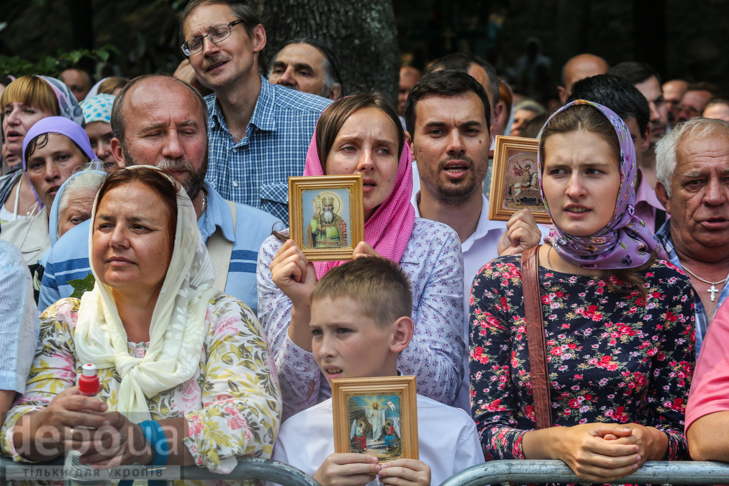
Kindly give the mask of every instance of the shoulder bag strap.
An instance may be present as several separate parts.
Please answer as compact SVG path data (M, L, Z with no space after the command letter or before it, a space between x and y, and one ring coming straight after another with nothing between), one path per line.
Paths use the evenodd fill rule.
M234 242L229 241L224 237L222 229L218 227L208 240L207 246L214 268L216 277L213 287L223 292L225 292ZM235 236L235 232L237 221L237 208L234 202L226 201L231 211L233 226L233 233Z
M539 245L522 253L521 268L524 299L530 374L537 429L552 427L551 403L548 369L546 355L546 347L543 323L541 293L538 274L539 270L538 253L540 247Z

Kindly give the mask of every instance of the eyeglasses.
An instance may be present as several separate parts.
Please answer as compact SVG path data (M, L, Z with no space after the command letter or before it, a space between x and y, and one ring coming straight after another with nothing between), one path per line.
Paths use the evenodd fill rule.
M683 105L679 104L676 109L679 113L684 111L692 117L695 117L701 114L702 112L694 107L687 105Z
M183 54L187 57L202 51L204 44L204 39L207 37L213 44L218 44L230 36L232 27L244 21L242 20L237 20L227 24L219 25L211 28L207 35L196 37L185 42L181 47Z

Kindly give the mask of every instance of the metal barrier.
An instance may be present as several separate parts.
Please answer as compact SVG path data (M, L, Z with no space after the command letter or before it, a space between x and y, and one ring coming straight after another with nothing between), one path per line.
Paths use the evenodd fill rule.
M471 467L449 478L440 486L479 486L501 483L577 483L582 482L564 462L557 460L498 460ZM633 484L729 484L729 464L719 462L669 461L648 461L632 475L609 482L615 484L629 482ZM275 483L285 486L320 486L318 482L298 469L277 461L255 458L240 458L236 467L231 473L224 475L214 473L205 468L193 466L180 468L180 480L239 480L258 479ZM0 457L0 486L6 485L6 467L21 465L5 457ZM63 460L60 458L50 462L38 464L22 464L26 466L63 466Z
M232 472L224 475L212 472L207 469L194 466L180 468L180 480L239 480L258 479L275 483L285 486L320 486L318 482L295 467L276 461L257 458L239 458L238 464ZM0 457L0 486L4 486L6 482L6 467L11 466L50 466L63 467L63 458L39 464L17 463L5 457ZM158 467L152 467L149 469L161 469Z
M557 460L496 460L468 468L445 481L441 486L479 486L506 482L521 483L576 483L583 482L564 462ZM668 461L649 461L631 475L609 482L615 484L620 484L628 482L632 484L729 484L729 464L720 462Z

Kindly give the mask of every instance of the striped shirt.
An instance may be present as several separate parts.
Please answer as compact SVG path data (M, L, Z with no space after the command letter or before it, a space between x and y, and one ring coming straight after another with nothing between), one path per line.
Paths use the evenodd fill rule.
M288 223L288 177L302 175L308 148L320 114L332 101L325 98L297 91L278 85L272 85L261 76L261 90L244 138L235 143L230 133L215 93L206 97L209 113L209 165L206 178L224 199L262 209Z
M695 331L696 355L697 359L708 327L711 320L707 315L697 291L694 295ZM661 228L656 234L657 239L661 242L669 257L672 264L683 270L682 266L677 253L674 247L671 235L670 226L670 220L665 222ZM729 285L725 285L722 290L719 297L716 308L716 313L729 295Z
M220 227L225 238L234 242L228 276L225 288L225 294L238 298L251 308L255 314L257 308L257 294L256 267L259 249L264 240L270 235L276 224L283 227L276 218L265 212L242 204L237 204L237 219L234 233L231 212L227 202L206 182L203 187L208 195L206 212L198 219L198 226L205 241ZM70 297L74 290L69 281L83 279L91 273L88 256L89 252L88 247L90 221L86 221L64 234L50 251L41 286L39 308L43 310L62 298Z

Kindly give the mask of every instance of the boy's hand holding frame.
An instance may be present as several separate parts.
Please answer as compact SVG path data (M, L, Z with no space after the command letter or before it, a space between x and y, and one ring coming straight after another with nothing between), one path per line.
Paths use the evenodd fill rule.
M332 380L332 391L334 423L334 453L327 458L313 477L323 486L333 485L348 486L362 485L373 481L377 475L383 484L421 486L430 485L430 467L418 459L418 446L417 401L414 376L393 376L373 378L348 378ZM374 454L352 452L352 439L355 434L356 423L349 424L354 413L363 423L381 423L383 417L390 417L389 421L391 429L396 421L399 426L399 444L393 447L400 453L391 458L385 458L380 462ZM352 402L352 398L358 399L358 403L384 403L386 408L378 420L375 407L367 414L362 415L361 407ZM394 436L385 437L384 444L388 445L388 440L393 440ZM379 435L371 429L367 429L370 435ZM383 441L378 439L381 447Z

